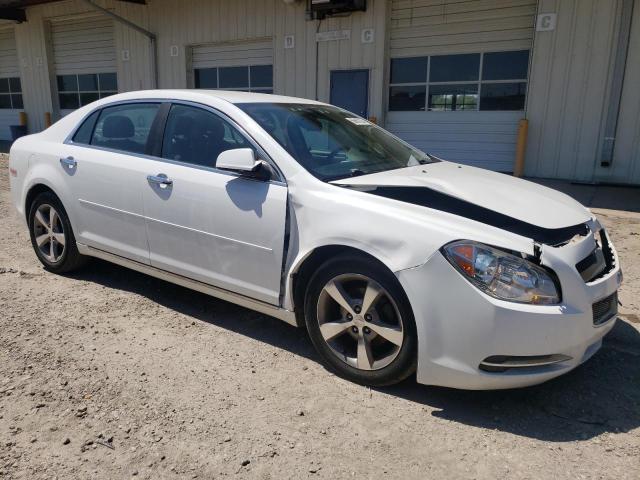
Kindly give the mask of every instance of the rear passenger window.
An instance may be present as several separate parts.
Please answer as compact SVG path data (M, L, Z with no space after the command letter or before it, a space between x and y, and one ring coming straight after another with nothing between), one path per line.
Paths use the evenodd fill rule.
M182 105L172 105L165 128L162 152L162 158L203 166L214 167L219 154L227 150L239 148L253 148L243 135L231 124L212 112L200 108Z
M90 142L94 127L100 111L95 111L86 119L78 129L75 134L72 140L74 143L85 144L89 144Z
M136 103L104 108L101 112L91 138L91 145L99 146L132 153L145 153L151 128L160 104Z

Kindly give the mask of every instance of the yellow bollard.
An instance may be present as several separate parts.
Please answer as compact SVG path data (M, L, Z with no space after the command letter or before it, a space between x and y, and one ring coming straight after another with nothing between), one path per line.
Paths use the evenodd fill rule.
M51 112L45 112L44 117L44 122L45 128L49 128L52 124L51 116Z
M521 119L519 122L516 148L516 152L513 175L517 177L522 177L524 173L524 169L526 148L528 129L528 119Z

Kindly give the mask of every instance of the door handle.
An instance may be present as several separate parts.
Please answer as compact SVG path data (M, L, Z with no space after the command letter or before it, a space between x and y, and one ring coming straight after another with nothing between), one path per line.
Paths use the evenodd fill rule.
M150 183L159 185L161 188L165 188L172 185L173 181L166 176L166 174L160 173L156 175L149 175L148 174L147 179Z
M69 169L73 169L77 166L77 162L76 161L72 156L69 156L65 158L60 158L60 162L63 167L67 167Z

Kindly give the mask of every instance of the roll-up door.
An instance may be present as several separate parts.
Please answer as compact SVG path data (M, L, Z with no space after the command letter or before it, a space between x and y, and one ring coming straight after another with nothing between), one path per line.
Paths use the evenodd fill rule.
M524 117L525 100L528 78L529 55L532 45L536 7L536 0L477 0L459 1L435 0L392 0L390 34L390 72L386 128L423 150L449 160L501 171L511 171L514 159L518 120Z
M196 88L235 90L269 93L273 92L273 40L269 38L257 41L202 45L193 46L191 50L191 62L192 76L191 85Z
M19 120L19 111L23 109L23 103L22 92L14 31L14 27L9 27L0 29L0 140L8 140L11 138L9 126L17 124Z
M118 89L116 69L116 53L113 20L102 17L84 17L71 20L51 21L51 35L54 65L60 110L61 115L101 98L117 93Z

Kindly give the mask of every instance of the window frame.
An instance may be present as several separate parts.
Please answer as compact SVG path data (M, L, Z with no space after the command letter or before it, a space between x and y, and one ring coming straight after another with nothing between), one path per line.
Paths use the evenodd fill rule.
M418 58L426 57L427 61L426 77L424 82L391 83L391 73L389 73L389 82L387 88L387 111L400 113L415 112L522 112L526 111L526 105L528 94L530 69L531 63L531 48L524 49L520 48L516 49L495 51L471 52L480 55L477 80L469 81L456 81L434 82L430 82L431 66L431 61L432 57L440 56L457 55L462 53L419 55L414 56ZM486 54L528 51L528 64L525 78L515 79L487 80L483 80L484 56ZM438 110L429 108L429 94L431 85L437 86L444 85L473 85L477 86L477 100L475 109L448 110ZM486 84L502 84L525 83L525 96L523 108L520 110L481 110L480 107L482 95L482 87ZM418 110L392 110L390 107L390 96L392 87L414 87L417 86L424 86L425 90L425 100L424 109ZM391 70L391 62L396 58L413 58L411 57L396 57L390 59L389 67Z
M237 65L215 66L209 67L193 68L193 89L200 90L204 89L215 90L238 91L254 93L274 94L274 67L273 62L269 64L259 64ZM247 87L220 87L220 70L225 68L247 68ZM271 67L271 87L251 87L251 67ZM196 86L196 76L198 70L216 69L216 88L204 87L200 87Z
M87 112L68 134L63 143L69 145L132 156L143 159L179 165L195 169L209 171L229 176L253 180L263 183L269 183L286 186L286 178L277 164L261 145L243 128L233 119L223 112L206 104L185 100L165 98L147 98L149 99L125 100L112 102L95 108ZM260 159L266 161L274 170L276 177L271 179L267 182L234 172L213 167L197 165L164 158L160 157L165 134L166 122L170 108L175 104L190 106L209 111L219 116L237 129L257 151ZM73 138L82 125L94 113L109 107L136 103L159 103L160 107L152 124L148 142L152 146L144 153L128 152L100 146L73 142Z
M119 93L119 84L117 72L107 71L109 72L87 73L57 74L55 76L58 107L61 110L75 110L83 107L89 104L83 105L81 101L81 94L92 94L94 93L98 95L98 101L109 96ZM95 75L98 89L96 90L81 90L79 77L85 75ZM102 90L100 87L100 75L104 75L109 74L115 75L116 83L116 91L108 89ZM78 103L78 107L74 108L64 108L61 106L60 95L69 95L74 93L77 97ZM59 77L75 77L77 88L76 90L60 90L59 83ZM103 97L101 93L108 93L110 94Z
M7 80L8 90L7 92L0 92L0 95L7 95L9 98L10 107L6 108L0 107L0 110L24 110L24 96L22 86L22 80L20 76L0 77ZM11 88L11 79L17 79L20 84L20 91L13 92ZM20 95L21 99L22 107L18 107L14 106L13 95Z

